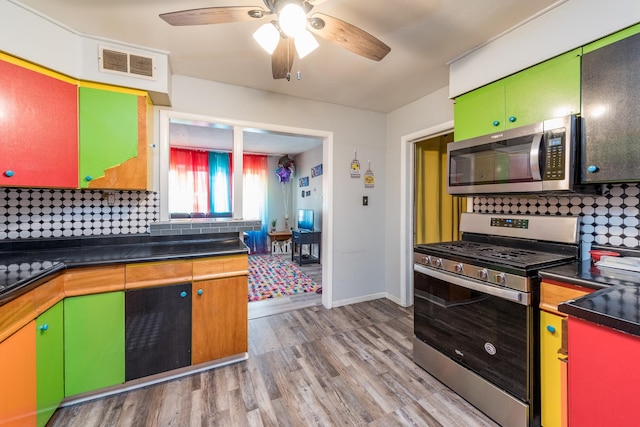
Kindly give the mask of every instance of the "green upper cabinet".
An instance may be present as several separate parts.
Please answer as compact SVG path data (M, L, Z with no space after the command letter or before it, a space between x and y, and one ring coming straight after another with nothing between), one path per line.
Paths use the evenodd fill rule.
M458 97L454 103L455 140L461 140L538 122L552 118L580 112L580 65L581 47L513 75Z
M37 425L41 427L46 425L64 397L64 364L63 343L64 337L63 314L63 302L61 301L36 318L36 387L37 403Z
M79 139L80 143L79 154L79 188L134 188L121 179L116 182L105 182L110 180L109 175L110 171L117 171L125 162L138 158L143 153L139 152L140 131L139 126L139 98L136 94L125 91L118 91L96 87L90 87L80 86L79 91ZM143 175L146 182L146 169ZM146 145L146 137L142 145Z
M124 308L124 291L65 298L64 303L64 335L65 379L65 397L117 384L123 383L125 378L125 362L124 349L125 345Z

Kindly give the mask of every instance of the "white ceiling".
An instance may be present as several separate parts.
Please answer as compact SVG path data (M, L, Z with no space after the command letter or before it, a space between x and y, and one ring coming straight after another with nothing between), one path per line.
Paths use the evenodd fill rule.
M295 58L291 81L272 79L270 57L254 41L252 34L261 25L269 21L269 17L251 21L211 25L173 27L158 17L160 13L215 6L259 6L266 10L262 0L20 0L26 5L80 32L146 47L168 51L172 73L379 112L390 112L447 85L449 80L447 63L553 4L558 0L315 0L313 12L321 12L341 19L359 27L385 42L392 50L381 62L366 59L319 38L320 47L302 60ZM295 78L297 71L301 72L301 81Z

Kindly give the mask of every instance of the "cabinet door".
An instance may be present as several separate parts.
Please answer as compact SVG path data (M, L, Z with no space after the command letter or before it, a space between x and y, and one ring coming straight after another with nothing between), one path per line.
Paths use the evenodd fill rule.
M638 119L640 112L640 72L640 33L584 54L582 62L582 93L583 125L582 142L583 160L581 166L581 178L583 183L596 183L640 181L640 126Z
M576 114L580 112L580 65L581 49L576 49L518 73L508 78L505 84L506 112L506 128L518 127L570 114Z
M234 277L194 282L192 286L193 298L192 363L197 364L229 356L247 351L248 346L247 275Z
M0 94L2 94L2 119L0 125L0 186L60 187L73 188L77 187L78 171L77 92L76 84L68 79L57 79L45 70L0 54Z
M562 408L562 365L564 362L560 361L558 351L562 345L562 317L541 310L540 315L540 361L541 383L541 413L542 425L546 427L559 427L563 426L562 419L563 415Z
M73 297L64 300L64 319L65 387L65 396L69 396L124 382L124 292L112 292L108 293Z
M127 381L191 365L191 283L176 285L127 291L125 295L125 340L126 344L125 361L125 380Z
M16 427L36 426L36 354L35 321L32 321L5 340L0 343L0 377L2 381L0 388L0 425Z
M64 347L63 302L61 301L36 318L36 362L37 384L37 425L41 427L46 425L64 397Z
M79 111L80 171L79 188L146 189L146 134L145 127L146 121L145 98L134 94L92 87L79 87Z
M504 130L505 126L504 120L505 114L505 90L503 81L499 81L494 83L457 97L455 101L454 112L454 121L455 125L454 134L456 141L462 140L499 131Z

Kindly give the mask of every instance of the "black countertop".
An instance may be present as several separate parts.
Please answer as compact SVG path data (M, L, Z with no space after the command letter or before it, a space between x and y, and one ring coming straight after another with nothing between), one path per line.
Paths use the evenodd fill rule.
M558 310L563 313L624 332L640 336L640 273L612 268L599 268L588 261L578 262L539 271L542 278L595 289L595 292L574 300L570 300L558 305ZM610 247L594 247L594 249L604 249L618 251L624 256L640 256L640 252L636 251Z
M60 239L39 239L19 241L0 242L0 305L5 303L30 290L67 268L83 267L122 263L131 263L193 258L234 254L248 253L248 248L239 237L237 233L187 236L151 236L147 234L108 237Z

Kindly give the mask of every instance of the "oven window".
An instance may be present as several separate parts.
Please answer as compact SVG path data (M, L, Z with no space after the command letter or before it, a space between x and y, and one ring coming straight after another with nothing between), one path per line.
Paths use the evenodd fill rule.
M414 328L416 337L472 370L489 381L502 388L523 401L527 401L528 369L528 332L530 328L531 308L493 296L465 288L415 272Z

